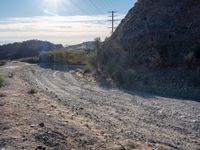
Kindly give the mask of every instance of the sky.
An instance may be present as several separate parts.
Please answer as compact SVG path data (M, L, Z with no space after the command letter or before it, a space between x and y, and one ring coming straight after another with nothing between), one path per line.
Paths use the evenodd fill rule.
M111 36L111 29L107 27L111 26L111 24L108 11L112 10L117 11L116 16L117 21L115 23L115 27L119 24L121 19L124 18L127 13L133 6L136 0L0 0L0 44L3 44L33 39L45 40L50 41L54 43L60 43L64 45L71 45L81 43L85 41L90 41L97 37L101 37L103 41L103 38Z

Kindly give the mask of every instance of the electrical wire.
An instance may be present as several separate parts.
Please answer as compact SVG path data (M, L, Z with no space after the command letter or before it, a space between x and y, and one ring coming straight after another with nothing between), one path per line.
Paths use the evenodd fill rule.
M104 11L102 11L102 9L95 4L93 0L89 0L90 4L96 9L94 10L98 10L100 13L104 13Z

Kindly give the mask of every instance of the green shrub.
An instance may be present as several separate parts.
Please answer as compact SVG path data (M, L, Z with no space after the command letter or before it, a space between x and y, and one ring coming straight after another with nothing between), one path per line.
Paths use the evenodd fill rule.
M85 64L87 63L87 59L89 59L89 57L91 54L84 51L78 52L69 51L65 49L64 50L54 51L40 54L40 62L47 63L64 64Z
M45 53L41 53L40 56L40 62L46 63L61 64L66 65L70 64L77 65L85 65L84 70L86 71L84 72L89 72L96 71L97 69L97 53L94 51L89 51L91 52L85 51L78 51L80 52L68 51L67 49L63 49L63 50L49 52Z
M0 76L0 87L2 87L5 83L5 82L2 76Z
M95 71L96 71L97 67L97 63L96 59L97 61L97 57L96 53L92 52L88 54L85 59L85 64L86 64L84 68L84 69L86 72L90 71L88 72Z

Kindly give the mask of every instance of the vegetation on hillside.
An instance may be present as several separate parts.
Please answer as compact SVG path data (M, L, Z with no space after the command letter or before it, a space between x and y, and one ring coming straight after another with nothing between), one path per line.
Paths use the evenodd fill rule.
M97 69L100 69L100 60L98 59L99 57L102 43L100 38L96 38L94 41L94 46L96 47L92 50L93 49L87 50L89 49L84 49L80 51L74 51L70 50L67 48L65 48L58 50L42 53L40 54L39 58L39 62L42 63L48 63L66 65L84 65L84 71L87 72L97 72Z
M199 79L200 67L200 52L198 48L193 51L189 51L188 55L183 55L184 62L180 62L183 64L178 71L176 70L177 66L173 64L171 60L176 59L174 55L165 49L154 55L147 57L148 59L139 56L131 50L127 50L118 43L114 41L109 40L102 43L101 47L97 56L98 63L98 67L105 75L111 79L117 84L121 86L130 88L134 86L146 84L145 85L161 86L164 84L169 84L173 85L178 86L177 89L183 86L196 87L200 85ZM188 75L184 76L183 73ZM145 61L145 64L141 63ZM165 83L166 80L169 83ZM165 74L165 76L162 75Z
M48 63L61 64L65 64L63 65L69 64L74 65L72 64L80 65L84 65L88 63L92 57L95 57L95 54L92 52L88 53L84 51L80 51L76 52L72 51L68 51L67 49L63 49L58 51L54 51L43 53L41 53L39 57L39 61L43 63Z
M113 80L116 84L123 85L130 84L134 82L135 80L139 78L138 74L134 68L133 70L133 66L136 65L134 57L134 54L130 51L125 51L121 46L116 43L110 42L105 42L102 46L98 54L98 59L100 68L102 72L104 72L105 75Z
M55 49L59 49L64 47L63 46L58 44L54 44L46 41L32 40L28 40L30 41L26 41L19 43L15 43L3 45L0 46L0 60L11 60L24 58L33 57L38 57L40 52L45 51L51 51Z
M39 62L42 63L58 64L65 65L84 65L84 71L87 72L95 72L97 67L97 60L96 62L97 55L95 51L77 51L77 52L66 50L68 49L61 49L63 50L49 52L43 53L40 54L39 58Z

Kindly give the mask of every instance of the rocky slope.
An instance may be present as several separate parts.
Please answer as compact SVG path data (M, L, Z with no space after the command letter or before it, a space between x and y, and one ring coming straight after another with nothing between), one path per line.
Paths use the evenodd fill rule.
M115 67L114 71L110 73L111 77L121 82L126 82L130 87L131 83L138 84L146 87L155 88L161 88L165 86L170 89L174 88L176 89L180 89L184 87L186 92L188 91L187 87L200 87L200 82L198 78L200 69L200 21L199 17L200 11L200 1L176 0L161 0L157 1L153 0L139 0L123 20L109 40L105 42L100 58L101 63L105 71ZM106 67L110 65L112 67Z
M200 51L199 45L200 43L200 21L199 17L200 11L200 1L193 1L183 0L179 1L169 0L161 0L157 1L153 0L139 0L131 10L113 35L111 39L116 41L120 43L125 51L133 51L136 59L145 64L154 64L155 59L160 59L164 65L181 65L184 63L184 59L188 54L192 52L196 54Z
M0 60L3 59L18 59L22 58L38 56L41 51L48 51L56 49L59 49L63 47L62 45L56 45L52 43L45 41L33 40L29 40L31 41L25 41L21 43L16 43L4 45L0 46Z

